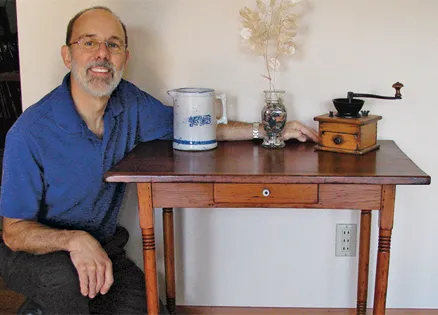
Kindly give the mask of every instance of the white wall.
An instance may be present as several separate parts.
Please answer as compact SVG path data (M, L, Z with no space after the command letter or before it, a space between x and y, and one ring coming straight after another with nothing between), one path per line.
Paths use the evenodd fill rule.
M278 86L287 90L289 117L301 120L314 127L313 117L333 109L330 99L344 96L347 91L387 94L393 94L392 84L397 81L405 83L402 101L366 100L366 108L384 117L379 123L378 138L392 139L425 171L433 177L438 171L436 163L438 152L432 131L438 113L435 86L438 81L438 39L437 0L385 0L308 0L302 22L299 53L288 61L277 80ZM227 93L230 99L229 114L232 119L251 121L258 120L262 102L262 91L268 87L260 77L263 72L262 60L245 53L239 42L239 9L245 5L254 6L255 0L80 0L70 1L48 0L18 0L18 20L24 108L29 106L59 84L66 71L60 57L60 48L64 41L67 22L79 10L97 4L108 5L124 20L128 28L132 58L125 77L165 102L170 102L164 91L171 88L196 85L214 88ZM359 223L359 214L352 211L229 209L177 209L176 213L178 304L307 307L355 307L357 258L334 257L335 223ZM395 224L392 247L387 306L391 308L438 308L437 228L436 185L426 186L404 186L397 189ZM141 263L141 241L135 205L135 189L129 188L120 221L130 229L132 236L128 252L137 263ZM370 289L374 285L377 213L374 211L370 273ZM157 235L161 240L161 212L157 210ZM374 297L370 290L369 305Z

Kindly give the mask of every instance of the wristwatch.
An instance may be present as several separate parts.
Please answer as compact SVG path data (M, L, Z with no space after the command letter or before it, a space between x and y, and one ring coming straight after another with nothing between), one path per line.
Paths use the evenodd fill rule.
M258 122L253 122L252 127L253 125L253 131L252 129L253 135L253 139L260 139L260 135L259 130L260 123Z

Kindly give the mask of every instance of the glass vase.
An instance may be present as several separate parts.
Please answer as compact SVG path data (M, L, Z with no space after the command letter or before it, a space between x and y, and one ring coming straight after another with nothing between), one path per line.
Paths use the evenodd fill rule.
M285 144L282 134L282 132L285 126L287 118L287 113L284 104L284 97L285 91L281 90L270 90L268 91L264 91L265 95L265 105L262 110L261 114L262 118L262 122L266 134L263 141L262 146L266 148L283 148Z

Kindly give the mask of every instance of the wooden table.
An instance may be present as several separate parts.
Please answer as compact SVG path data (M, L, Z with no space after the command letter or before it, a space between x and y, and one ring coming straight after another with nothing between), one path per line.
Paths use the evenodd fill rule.
M259 142L246 141L240 142L222 142L212 151L190 152L173 150L171 141L156 141L140 144L104 176L107 182L137 182L140 225L142 230L145 278L147 294L148 314L153 315L159 313L153 208L163 208L165 262L167 305L171 313L175 313L175 279L174 256L173 208L236 208L241 207L288 208L351 209L361 211L357 301L357 314L366 314L370 242L371 210L379 210L379 237L374 298L374 314L384 314L385 310L396 185L430 184L431 178L415 165L397 146L393 141L379 141L380 149L360 156L338 153L315 151L312 143L289 142L284 149L272 150L262 148Z

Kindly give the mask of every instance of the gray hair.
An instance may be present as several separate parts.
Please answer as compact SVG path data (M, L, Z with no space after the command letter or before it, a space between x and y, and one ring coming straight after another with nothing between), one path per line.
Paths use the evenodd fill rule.
M125 47L129 46L128 45L128 38L127 34L126 27L119 17L112 12L108 7L102 6L95 6L88 8L81 11L74 16L69 22L67 27L66 38L66 44L68 47L71 43L70 44L73 28L75 23L77 19L85 13L89 11L96 10L104 10L111 13L112 14L118 19L122 26L124 32L125 38Z

